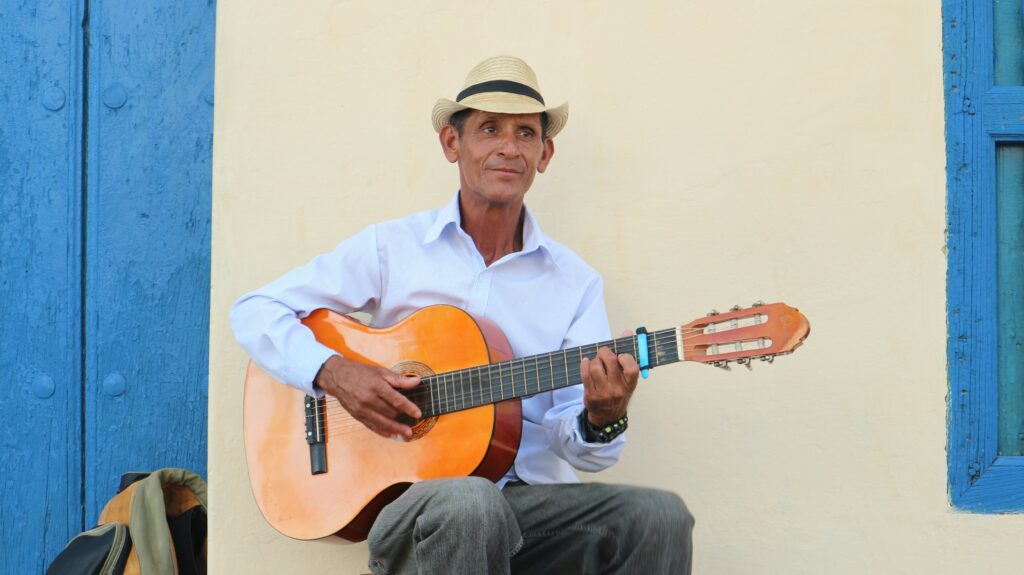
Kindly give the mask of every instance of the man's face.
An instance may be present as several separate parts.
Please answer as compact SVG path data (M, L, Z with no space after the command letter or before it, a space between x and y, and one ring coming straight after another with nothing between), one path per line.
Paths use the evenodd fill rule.
M543 173L554 152L553 143L550 139L542 140L540 113L516 115L495 113L473 110L465 119L461 137L451 125L443 127L440 137L445 154L448 160L459 164L461 189L464 194L470 194L487 203L507 203L522 199L532 184L535 174L539 172Z

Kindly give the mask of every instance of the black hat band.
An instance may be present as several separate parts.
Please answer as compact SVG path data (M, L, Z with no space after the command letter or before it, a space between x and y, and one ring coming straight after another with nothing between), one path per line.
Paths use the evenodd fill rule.
M493 80L473 85L465 89L458 94L456 101L459 102L468 97L479 93L490 92L503 92L527 96L535 100L544 105L545 103L542 97L537 91L526 85L516 82L508 80Z

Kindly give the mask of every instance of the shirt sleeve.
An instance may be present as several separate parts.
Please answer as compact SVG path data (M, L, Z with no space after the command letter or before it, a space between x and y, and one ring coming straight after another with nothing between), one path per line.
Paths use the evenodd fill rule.
M380 299L381 289L381 275L375 227L371 226L341 243L331 252L318 256L311 261L264 286L241 297L233 306L230 313L231 325L236 338L255 364L277 380L302 390L311 395L322 395L313 389L312 382L324 362L338 352L317 342L312 332L299 321L321 307L341 313L364 311L373 314Z
M596 472L606 468L617 462L625 446L625 434L621 434L609 443L589 443L584 441L578 425L578 418L584 407L582 385L576 385L553 391L553 405L544 416L543 423L550 448L560 457L581 471ZM563 340L562 349L574 347L610 340L611 336L603 296L603 281L597 275L588 285L573 321Z

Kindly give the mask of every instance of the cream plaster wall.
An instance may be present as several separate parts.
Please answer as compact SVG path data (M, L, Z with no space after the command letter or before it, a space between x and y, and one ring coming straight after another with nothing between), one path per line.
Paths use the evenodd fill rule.
M495 53L514 53L532 63L550 100L571 101L571 117L548 173L538 178L527 199L548 233L572 247L604 274L613 330L634 326L666 327L736 303L782 300L802 308L813 324L810 340L797 354L748 373L687 364L661 369L644 383L631 408L631 441L624 459L600 479L668 488L682 494L697 517L695 572L704 574L1019 573L1024 516L978 516L950 510L945 471L944 163L940 9L937 1L836 0L640 2L414 2L221 0L218 14L210 396L211 573L358 573L365 568L365 547L289 541L264 523L249 492L242 444L240 399L246 358L230 334L227 315L233 299L331 247L368 223L439 205L454 193L458 172L443 160L428 118L435 97L454 95L471 65Z

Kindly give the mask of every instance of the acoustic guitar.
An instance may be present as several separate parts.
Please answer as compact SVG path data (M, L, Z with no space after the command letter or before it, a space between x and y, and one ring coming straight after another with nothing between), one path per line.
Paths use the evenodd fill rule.
M727 368L733 362L749 366L754 358L769 361L798 347L809 334L809 322L798 310L778 302L711 314L681 326L543 354L513 359L509 343L497 325L448 305L425 307L393 326L376 330L330 310L319 309L303 320L320 342L338 351L344 358L421 376L421 385L402 392L422 410L422 419L411 423L414 437L406 443L380 437L352 418L334 397L316 398L276 381L250 362L244 390L244 439L251 486L259 508L270 524L286 536L306 540L336 535L351 541L364 541L379 511L415 482L438 478L475 475L498 481L514 462L521 435L521 397L582 383L578 368L582 357L594 357L600 345L640 358L645 340L649 368L682 361L693 361Z

